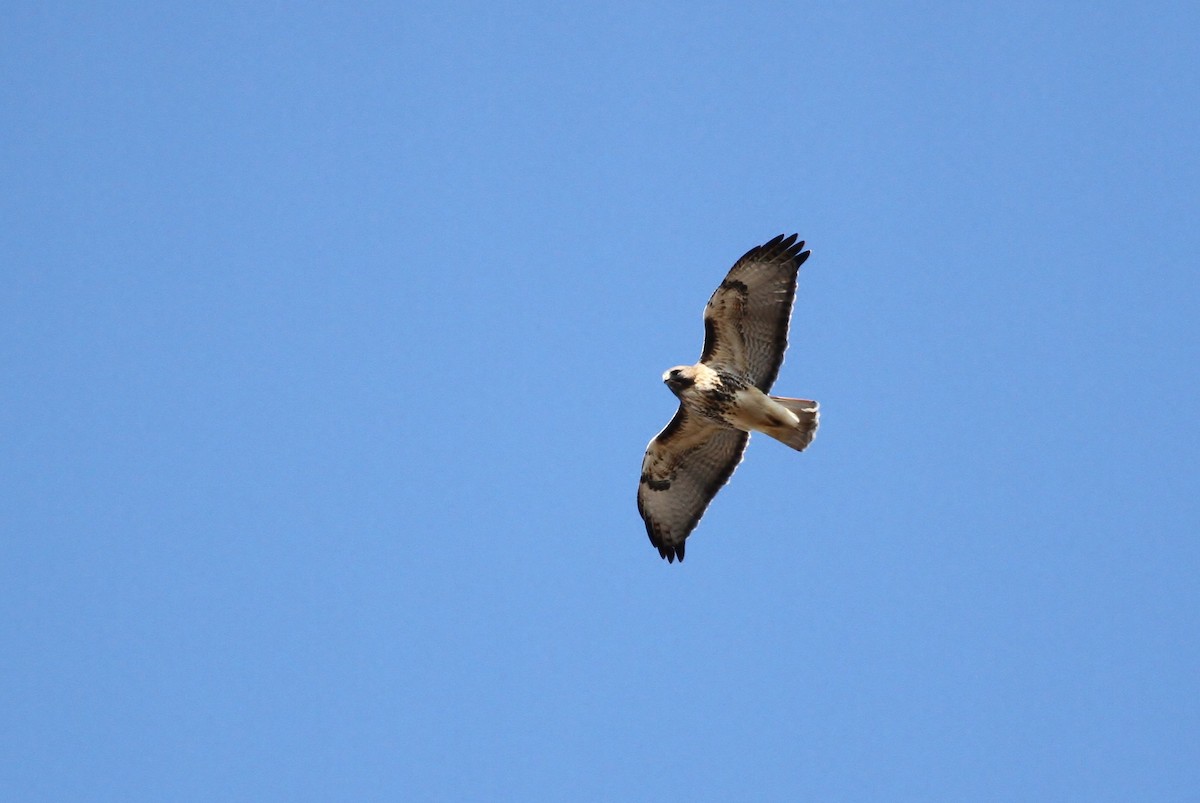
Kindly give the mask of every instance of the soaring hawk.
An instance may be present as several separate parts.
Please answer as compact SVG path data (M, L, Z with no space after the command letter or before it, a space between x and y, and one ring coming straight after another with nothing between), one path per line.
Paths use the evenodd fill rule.
M799 451L810 444L818 427L818 405L815 401L767 395L783 361L798 271L810 254L795 234L785 238L783 234L747 252L733 267L711 297L704 312L705 340L699 363L669 368L662 380L681 402L669 424L649 443L644 456L637 500L651 542L668 562L685 559L685 540L696 526L715 494L729 479L742 458L751 431L760 431Z

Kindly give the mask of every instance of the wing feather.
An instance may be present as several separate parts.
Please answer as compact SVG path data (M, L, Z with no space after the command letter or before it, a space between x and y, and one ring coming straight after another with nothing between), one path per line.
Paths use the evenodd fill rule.
M805 243L794 234L787 237L780 235L768 242L752 249L737 261L710 299L704 312L705 340L700 362L725 369L749 378L761 391L768 392L777 377L785 353L798 271L811 252L803 250Z
M644 458L638 493L638 508L644 520L650 541L669 562L684 558L685 540L695 527L718 490L727 482L742 458L749 436L746 432L713 424L695 415L689 415L682 404L669 424L649 443Z

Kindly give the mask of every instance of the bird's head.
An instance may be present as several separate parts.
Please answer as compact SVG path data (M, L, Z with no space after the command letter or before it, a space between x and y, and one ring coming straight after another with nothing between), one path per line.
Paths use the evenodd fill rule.
M677 396L684 390L695 384L696 378L696 373L695 366L677 366L670 369L663 374L663 381L673 393Z

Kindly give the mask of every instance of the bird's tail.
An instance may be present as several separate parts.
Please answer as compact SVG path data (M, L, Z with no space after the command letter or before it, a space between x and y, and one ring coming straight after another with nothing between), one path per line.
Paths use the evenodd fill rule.
M770 398L796 415L799 420L794 426L780 426L762 429L766 434L799 451L805 449L815 437L819 421L819 406L816 401L810 400L771 396Z

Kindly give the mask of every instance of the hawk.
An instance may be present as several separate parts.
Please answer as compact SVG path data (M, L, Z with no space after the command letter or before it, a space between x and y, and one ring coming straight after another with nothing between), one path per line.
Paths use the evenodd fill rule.
M801 452L814 439L818 424L818 405L816 401L767 395L783 361L798 271L810 254L796 235L781 235L749 251L737 261L711 297L704 312L705 338L701 358L696 364L673 367L663 374L663 381L680 401L679 409L664 429L647 444L636 501L650 540L666 561L684 560L685 540L695 527L716 493L729 479L742 458L751 431L762 432Z

